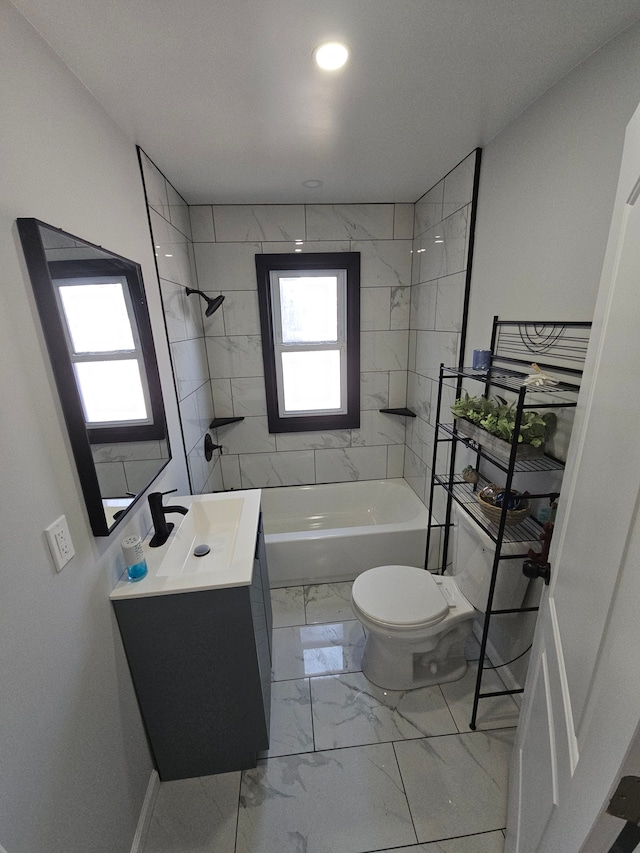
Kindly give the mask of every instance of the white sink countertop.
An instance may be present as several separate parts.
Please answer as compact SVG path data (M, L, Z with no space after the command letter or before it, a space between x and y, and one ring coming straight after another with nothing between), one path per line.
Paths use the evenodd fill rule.
M259 520L261 490L241 490L221 493L183 496L167 495L166 506L178 505L190 508L185 516L172 512L166 519L175 525L165 545L154 548L149 546L153 530L143 543L148 572L140 581L130 582L125 572L109 597L113 600L153 596L250 585L252 580L256 540ZM206 555L198 557L192 553L197 545L208 545L210 550Z

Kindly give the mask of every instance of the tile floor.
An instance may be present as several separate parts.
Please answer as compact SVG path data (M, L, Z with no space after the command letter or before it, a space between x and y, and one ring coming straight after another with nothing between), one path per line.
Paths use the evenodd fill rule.
M503 852L508 763L519 709L509 696L480 701L477 731L469 730L476 666L472 661L465 677L457 682L408 692L383 690L367 682L360 669L365 634L350 608L350 584L327 584L272 590L274 626L271 744L255 769L161 784L142 853L381 853L499 853ZM484 690L503 688L496 674L489 671L482 682ZM477 661L480 648L473 637L467 645L468 659Z

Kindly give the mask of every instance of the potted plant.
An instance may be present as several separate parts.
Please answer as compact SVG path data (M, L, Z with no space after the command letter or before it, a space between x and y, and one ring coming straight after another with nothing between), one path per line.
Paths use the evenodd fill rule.
M471 396L465 392L450 409L456 418L456 428L459 433L473 440L502 460L509 461L515 428L515 403L510 404L500 396L492 399L479 396ZM542 414L529 410L523 410L517 442L516 458L527 458L543 455L545 442L551 435L557 424L557 416L551 412Z

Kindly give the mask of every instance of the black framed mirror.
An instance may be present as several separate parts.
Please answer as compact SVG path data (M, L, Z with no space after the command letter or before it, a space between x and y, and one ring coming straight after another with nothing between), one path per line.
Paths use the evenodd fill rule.
M92 530L95 536L108 535L171 458L161 387L140 265L33 218L19 218L17 225L78 471Z

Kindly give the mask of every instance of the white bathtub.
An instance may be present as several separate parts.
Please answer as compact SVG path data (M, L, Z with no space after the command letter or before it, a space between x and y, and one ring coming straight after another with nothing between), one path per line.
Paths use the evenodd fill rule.
M396 479L262 489L262 506L267 556L271 586L276 587L314 583L351 580L367 569L386 564L402 564L420 567L424 565L428 510L403 479Z

